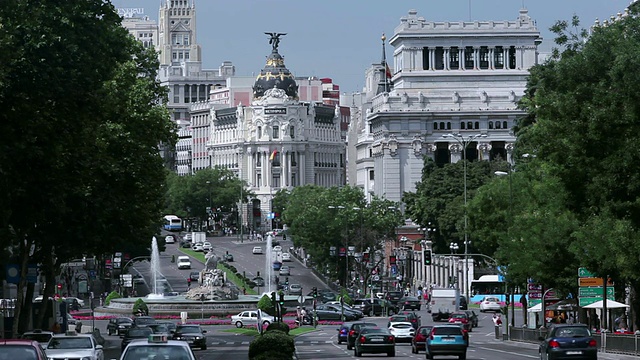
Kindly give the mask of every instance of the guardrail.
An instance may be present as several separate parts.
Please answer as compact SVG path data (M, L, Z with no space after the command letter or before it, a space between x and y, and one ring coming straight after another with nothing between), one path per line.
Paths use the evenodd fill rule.
M640 353L640 334L622 334L606 332L595 334L598 349L602 352L625 354L638 356ZM539 329L535 329L512 327L510 329L509 340L531 343L540 343L539 337L545 337L547 331L545 328Z

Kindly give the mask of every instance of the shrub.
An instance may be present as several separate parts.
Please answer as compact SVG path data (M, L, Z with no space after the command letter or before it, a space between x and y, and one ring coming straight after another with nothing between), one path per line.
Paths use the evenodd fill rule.
M289 334L289 329L290 331L289 325L283 322L276 322L269 324L265 331L281 331L287 334Z
M148 315L149 311L147 304L140 298L138 298L134 304L133 309L133 315L137 315L142 314L146 316Z
M270 296L265 294L260 299L257 305L258 309L262 310L270 315L275 315L275 309L272 303Z
M271 330L273 331L268 331L251 342L249 348L249 360L289 359L293 358L295 351L295 346L293 338L284 332L277 330Z
M118 292L114 291L112 291L106 298L104 303L106 307L107 306L109 305L112 299L121 298L120 294Z
M351 305L353 304L353 300L350 297L346 291L346 290L343 289L340 295L340 298L343 298L345 304Z

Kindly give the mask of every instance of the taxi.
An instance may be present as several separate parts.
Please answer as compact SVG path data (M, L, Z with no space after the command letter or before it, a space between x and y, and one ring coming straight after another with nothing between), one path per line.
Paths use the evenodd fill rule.
M104 360L103 346L98 344L92 334L78 334L74 331L68 331L63 334L55 334L49 341L45 350L49 360L66 359L74 359L76 358L90 360Z
M159 360L196 360L195 356L187 343L183 341L169 340L167 334L152 334L146 339L141 339L135 340L128 344L121 356L119 360L146 360L150 359Z

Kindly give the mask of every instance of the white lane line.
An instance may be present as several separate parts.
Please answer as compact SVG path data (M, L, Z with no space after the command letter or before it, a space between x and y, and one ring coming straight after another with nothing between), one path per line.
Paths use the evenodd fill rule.
M510 351L507 351L490 348L482 347L477 347L476 345L476 348L485 350L490 351L496 352L513 355L517 354L520 357L524 357L528 358L539 359L539 356L535 356L531 355L518 353Z

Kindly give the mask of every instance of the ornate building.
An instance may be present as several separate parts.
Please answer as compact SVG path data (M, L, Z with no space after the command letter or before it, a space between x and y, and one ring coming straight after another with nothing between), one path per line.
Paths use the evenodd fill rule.
M529 68L537 63L537 46L541 41L540 34L525 8L514 21L430 22L419 16L415 10L409 11L408 16L402 18L389 42L393 47L394 70L391 81L392 89L379 91L382 80L386 78L385 61L367 71L365 91L350 100L353 104L349 140L350 183L362 187L366 194L382 196L394 201L400 201L404 192L415 191L415 183L421 180L424 155L441 164L460 161L464 150L460 139L466 146L465 157L471 161L501 158L510 161L515 138L511 130L517 118L524 114L517 107L517 102L524 93ZM348 105L348 99L343 99L343 104ZM454 134L457 138L446 137Z
M254 82L251 104L217 108L213 103L194 104L191 115L208 113L210 118L210 132L207 144L212 166L221 166L230 169L249 184L249 190L256 195L251 203L242 208L243 225L258 231L271 229L274 225L270 215L273 195L279 190L309 184L329 187L345 184L345 147L341 130L341 114L339 106L329 106L313 102L303 102L299 100L299 87L294 76L285 66L283 57L277 52L281 34L269 33L272 51L266 60L266 64Z

